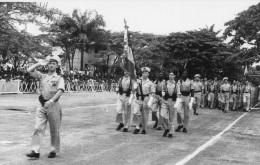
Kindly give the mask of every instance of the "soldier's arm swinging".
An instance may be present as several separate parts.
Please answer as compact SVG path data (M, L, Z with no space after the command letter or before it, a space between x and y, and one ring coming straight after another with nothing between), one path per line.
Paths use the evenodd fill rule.
M57 90L59 91L54 95L54 97L45 103L44 108L48 109L51 105L52 104L60 98L60 96L65 92L61 89Z

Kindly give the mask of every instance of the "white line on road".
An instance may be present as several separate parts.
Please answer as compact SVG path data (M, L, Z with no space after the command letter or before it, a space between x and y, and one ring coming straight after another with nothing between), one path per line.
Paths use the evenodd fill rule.
M176 165L183 165L189 161L197 155L202 151L204 150L215 143L223 134L227 131L242 118L248 113L245 113L238 118L232 123L226 127L223 131L216 135L208 141L198 148L191 154L187 156L183 159L175 164Z
M110 106L114 106L118 104L103 104L99 105L92 105L77 107L65 108L61 110L72 110L81 108L85 108L98 107ZM27 114L27 112L25 113L19 113L5 114L0 115L0 117L3 116L19 115L23 115L30 114L30 110Z

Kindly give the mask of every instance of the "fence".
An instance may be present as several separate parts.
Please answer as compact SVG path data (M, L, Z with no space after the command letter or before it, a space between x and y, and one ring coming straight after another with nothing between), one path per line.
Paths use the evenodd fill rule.
M12 80L8 81L4 80L0 80L0 94L9 93L38 93L39 91L39 85L40 87L39 81L30 81ZM94 83L86 82L74 82L66 81L65 84L65 92L94 92L113 91L111 92L115 91L116 87L116 85L115 83L111 83L110 86L108 83L104 83L92 82Z

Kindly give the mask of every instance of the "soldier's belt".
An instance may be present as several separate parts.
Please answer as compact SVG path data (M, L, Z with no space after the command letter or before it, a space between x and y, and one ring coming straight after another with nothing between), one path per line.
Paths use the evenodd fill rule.
M181 94L184 96L189 96L190 95L190 91L181 91Z
M196 93L203 92L201 91L193 91Z

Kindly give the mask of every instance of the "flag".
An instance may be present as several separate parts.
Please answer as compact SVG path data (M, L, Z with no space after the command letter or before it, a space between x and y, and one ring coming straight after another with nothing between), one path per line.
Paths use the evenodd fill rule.
M248 72L247 64L245 68L244 74L245 76Z
M121 68L128 73L131 77L136 78L136 74L135 65L134 59L131 47L129 46L128 37L128 27L126 23L126 20L124 20L125 25L124 42L124 52L122 56Z

